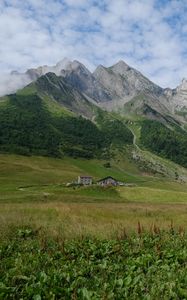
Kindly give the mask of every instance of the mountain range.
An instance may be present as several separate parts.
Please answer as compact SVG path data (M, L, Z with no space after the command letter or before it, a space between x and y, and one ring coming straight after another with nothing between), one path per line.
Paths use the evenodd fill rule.
M80 93L90 102L109 111L117 111L123 114L132 114L145 115L150 118L164 120L164 118L170 117L179 122L185 123L187 119L187 80L183 79L182 83L175 89L168 88L164 89L155 84L134 68L128 66L125 62L121 61L110 67L105 67L100 64L92 74L83 64L75 60L71 61L67 59L63 59L54 66L44 66L28 70L24 73L12 72L12 76L22 79L23 87L27 84L35 81L42 76L44 76L49 73L53 73L60 78L73 89Z
M96 157L104 157L110 159L112 151L111 149L120 149L124 147L133 154L133 146L137 150L140 145L142 149L146 149L160 156L169 159L187 168L187 124L187 82L185 78L176 89L163 89L151 81L138 71L121 61L110 67L98 66L94 72L90 72L83 64L75 60L64 59L53 66L44 66L28 70L24 73L12 72L11 77L22 83L22 88L9 95L5 95L0 98L0 151L14 152L24 154L36 154L57 156L62 155L67 155L91 158ZM133 124L139 127L137 133Z

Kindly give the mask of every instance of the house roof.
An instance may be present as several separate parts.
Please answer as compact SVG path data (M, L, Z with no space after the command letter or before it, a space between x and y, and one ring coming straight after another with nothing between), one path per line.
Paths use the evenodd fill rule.
M91 179L93 177L91 176L78 176L81 178L87 178Z
M117 182L119 180L117 180L111 176L106 176L108 177L103 178L97 181L100 182L108 179L112 179Z

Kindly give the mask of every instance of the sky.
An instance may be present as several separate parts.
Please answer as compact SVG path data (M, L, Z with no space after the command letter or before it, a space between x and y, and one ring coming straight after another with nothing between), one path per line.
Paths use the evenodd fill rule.
M163 87L176 87L184 77L187 77L187 0L181 0L68 0L0 0L0 69L1 77L13 70L22 72L30 68L42 65L53 65L65 57L82 61L92 72L98 64L109 66L121 60L140 71L151 80Z

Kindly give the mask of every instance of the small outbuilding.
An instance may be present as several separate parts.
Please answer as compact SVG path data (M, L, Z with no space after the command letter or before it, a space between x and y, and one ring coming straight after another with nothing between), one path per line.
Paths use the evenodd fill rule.
M98 185L103 186L115 186L119 185L119 182L114 178L110 176L106 177L102 179L100 179L97 183Z
M93 181L93 178L90 176L78 176L78 184L87 185L92 185Z

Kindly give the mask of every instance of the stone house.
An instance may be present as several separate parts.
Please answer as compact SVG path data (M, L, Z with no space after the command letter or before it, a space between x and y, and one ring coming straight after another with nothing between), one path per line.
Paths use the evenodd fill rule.
M78 184L87 185L92 185L93 181L93 178L90 176L78 176Z
M98 185L103 186L115 186L119 185L118 181L112 177L111 176L107 176L109 177L106 177L102 179L100 179L97 183Z

